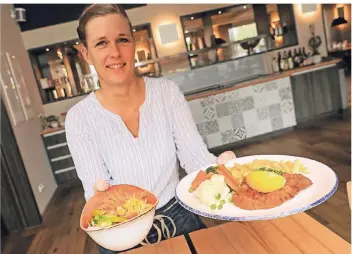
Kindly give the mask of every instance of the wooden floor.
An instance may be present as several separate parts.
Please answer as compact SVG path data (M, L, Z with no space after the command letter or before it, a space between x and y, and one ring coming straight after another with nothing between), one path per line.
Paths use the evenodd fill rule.
M303 128L298 129L275 138L238 148L234 151L239 156L258 154L283 154L307 157L317 160L331 167L338 175L340 184L336 194L324 203L308 211L307 213L349 242L350 238L351 214L347 199L346 182L351 180L351 123L350 112L343 116L337 116L329 117ZM27 253L31 254L48 253L98 253L97 245L79 228L79 216L84 203L83 190L79 184L74 184L59 187L44 215L42 226L14 234L3 240L2 247L3 253L11 253L18 254ZM209 226L219 224L219 222L205 219L205 223Z

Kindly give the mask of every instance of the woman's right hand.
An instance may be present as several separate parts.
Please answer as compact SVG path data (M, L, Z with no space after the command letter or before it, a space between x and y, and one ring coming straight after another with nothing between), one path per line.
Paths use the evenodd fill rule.
M98 179L100 180L97 180L94 186L94 191L95 193L99 192L103 192L109 189L110 185L109 184L106 180Z

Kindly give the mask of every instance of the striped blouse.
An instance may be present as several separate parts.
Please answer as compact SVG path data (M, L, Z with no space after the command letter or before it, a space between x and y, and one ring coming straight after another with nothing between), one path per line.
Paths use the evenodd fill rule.
M215 163L216 157L209 152L202 138L198 132L187 102L177 84L162 78L155 79L145 77L146 95L145 101L139 110L140 115L139 133L137 139L133 136L125 125L120 116L105 109L98 101L94 92L72 107L67 114L65 124L68 146L74 162L78 176L82 182L84 188L86 201L94 194L94 185L97 179L106 179L111 185L120 184L132 184L148 190L155 194L159 199L158 208L166 204L175 194L175 189L179 181L179 164L189 173L207 165Z

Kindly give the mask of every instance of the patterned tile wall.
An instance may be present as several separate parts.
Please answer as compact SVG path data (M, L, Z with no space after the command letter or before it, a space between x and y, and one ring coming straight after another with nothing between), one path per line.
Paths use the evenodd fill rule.
M189 104L199 132L207 144L208 148L212 148L231 143L248 138L268 133L296 125L296 121L290 79L290 77L279 79L263 83L208 97L190 101Z

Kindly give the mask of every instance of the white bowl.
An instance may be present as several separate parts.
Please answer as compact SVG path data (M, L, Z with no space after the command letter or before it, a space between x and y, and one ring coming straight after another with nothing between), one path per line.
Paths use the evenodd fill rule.
M158 200L156 196L149 192L138 187L130 185L117 185L110 188L109 190L113 188L133 188L137 190L141 190L149 193L151 200L154 200L152 208L140 215L125 222L110 226L109 228L91 227L87 228L85 223L87 214L91 214L94 209L94 204L108 192L99 193L92 197L87 203L83 209L80 221L81 229L85 231L96 243L105 248L114 251L123 251L135 247L146 238L153 224L154 217Z
M152 226L155 213L155 207L145 214L141 216L136 219L122 225L101 230L86 230L87 233L96 243L105 248L114 251L121 251L126 250L132 248L136 246L144 240L148 234Z

